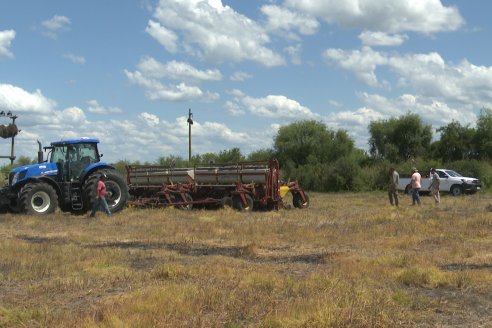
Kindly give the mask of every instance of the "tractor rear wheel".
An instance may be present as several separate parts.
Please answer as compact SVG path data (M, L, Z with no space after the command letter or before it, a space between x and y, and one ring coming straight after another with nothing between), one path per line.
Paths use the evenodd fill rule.
M87 178L83 185L84 203L84 212L91 211L96 195L97 183L101 174L106 174L107 177L105 182L107 193L106 200L111 213L117 212L123 209L126 205L129 197L127 184L121 176L114 170L95 171Z
M54 213L58 205L58 197L56 192L52 186L47 183L43 182L38 182L34 183L28 183L21 189L19 198L19 202L20 212L33 215L45 215L49 214Z

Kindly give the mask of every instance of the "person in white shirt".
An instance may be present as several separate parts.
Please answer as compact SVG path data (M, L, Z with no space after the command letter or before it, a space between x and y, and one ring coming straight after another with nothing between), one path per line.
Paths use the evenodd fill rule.
M434 168L432 168L431 171L431 178L432 180L430 185L428 189L431 191L430 193L433 197L435 201L436 205L440 203L440 194L439 190L440 186L440 181L439 176Z

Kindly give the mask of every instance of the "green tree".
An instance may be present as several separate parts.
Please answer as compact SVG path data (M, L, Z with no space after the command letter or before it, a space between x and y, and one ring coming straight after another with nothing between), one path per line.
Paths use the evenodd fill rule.
M223 150L218 153L207 153L193 156L192 161L195 164L222 163L231 163L235 162L244 161L245 157L241 153L239 148L236 147L228 150Z
M185 167L189 165L188 160L182 159L184 158L180 156L171 155L164 157L159 157L156 164L171 167Z
M236 147L231 149L227 150L220 151L217 158L218 162L223 163L230 163L235 162L244 161L245 159L241 152L239 148Z
M436 141L434 146L435 148L435 156L444 160L445 161L450 161L475 158L477 154L474 144L474 140L476 131L474 128L469 127L469 125L463 126L458 121L453 121L445 126L438 128L437 131L441 133L440 140Z
M26 156L21 156L15 160L15 166L22 166L26 165L35 164L37 161L30 158Z
M274 140L274 150L280 162L284 180L294 179L299 180L302 186L308 190L325 191L358 190L361 180L360 176L362 171L360 164L367 156L361 151L354 148L354 142L345 130L332 131L322 122L310 120L297 122L280 128Z
M430 149L430 145L432 137L432 130L430 125L425 125L420 117L416 114L409 113L403 116L386 120L373 121L369 123L370 140L369 138L370 154L376 158L385 159L395 162L408 160L426 154Z
M353 150L353 141L348 135L346 131L340 130L336 132L329 130L324 123L312 120L307 120L294 123L281 127L274 139L274 150L281 163L291 163L295 168L310 163L319 163L336 160L338 158L348 154Z
M480 159L492 159L492 109L486 108L481 109L479 117L477 121L477 125L474 142L478 151Z
M112 164L112 166L114 166L117 172L123 175L124 176L126 176L126 166L131 164L130 163L130 162L126 160L120 160Z
M247 158L248 161L267 161L271 159L274 159L275 157L274 151L271 149L260 149L258 150L253 152L248 155Z

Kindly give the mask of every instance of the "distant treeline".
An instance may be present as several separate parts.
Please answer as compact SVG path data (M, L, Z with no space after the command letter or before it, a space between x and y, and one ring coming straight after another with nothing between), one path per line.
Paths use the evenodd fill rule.
M452 169L466 176L479 178L484 188L492 184L492 109L482 109L474 127L454 121L436 130L438 137L434 137L432 126L425 124L419 115L412 113L385 120L371 121L368 127L370 136L368 152L354 147L354 141L345 130L331 130L324 123L312 120L300 121L281 127L274 138L272 149L261 149L247 155L242 154L238 147L216 153L195 154L190 162L179 156L170 155L158 158L155 162L149 163L131 162L122 160L112 164L122 173L126 172L125 166L129 164L154 164L179 167L187 167L199 164L265 160L277 158L281 165L283 180L298 180L305 189L315 191L365 191L386 189L389 168L393 167L403 175L409 174L412 167L416 167L422 172L428 172L431 167ZM27 158L20 158L16 164L27 164L31 160ZM3 167L2 172L7 172L11 167Z

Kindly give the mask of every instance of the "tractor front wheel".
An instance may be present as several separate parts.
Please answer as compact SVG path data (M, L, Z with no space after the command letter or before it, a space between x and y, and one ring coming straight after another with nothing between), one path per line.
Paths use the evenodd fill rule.
M58 205L58 197L56 192L52 186L47 183L43 182L38 182L36 183L28 183L21 189L19 199L19 207L21 212L24 213L34 215L45 215L49 214L54 213Z

